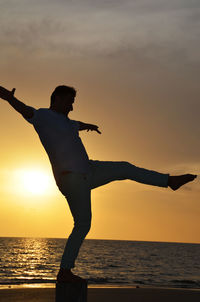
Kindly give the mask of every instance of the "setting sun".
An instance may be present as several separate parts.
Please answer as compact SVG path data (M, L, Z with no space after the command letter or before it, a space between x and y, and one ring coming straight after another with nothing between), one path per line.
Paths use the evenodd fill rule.
M15 177L17 180L17 191L21 193L36 195L41 195L48 194L51 190L51 180L49 176L45 171L37 169L33 169L27 170L29 169L25 169L23 170L19 170L15 171Z

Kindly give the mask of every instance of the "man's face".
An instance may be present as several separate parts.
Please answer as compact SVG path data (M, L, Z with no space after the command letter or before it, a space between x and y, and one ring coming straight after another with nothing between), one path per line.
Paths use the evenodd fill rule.
M62 113L67 114L71 111L73 111L73 105L75 97L71 94L65 94L67 95L56 96L56 101L54 106L58 111Z

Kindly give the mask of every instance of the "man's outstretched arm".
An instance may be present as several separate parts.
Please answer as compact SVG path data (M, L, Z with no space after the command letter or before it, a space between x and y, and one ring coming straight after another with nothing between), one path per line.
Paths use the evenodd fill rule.
M98 129L99 127L95 125L91 124L87 124L79 121L79 131L84 130L90 131L89 130L98 132L100 135L101 133Z
M0 98L4 99L5 100L18 112L25 118L32 118L32 117L34 113L34 108L30 106L25 105L24 103L18 100L14 97L15 89L14 87L12 90L13 91L10 91L6 89L5 88L0 86Z

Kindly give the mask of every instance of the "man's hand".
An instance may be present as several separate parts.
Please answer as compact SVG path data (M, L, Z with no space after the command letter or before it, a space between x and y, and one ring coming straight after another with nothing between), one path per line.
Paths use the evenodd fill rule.
M89 124L86 125L89 127L86 128L88 132L89 130L94 131L95 131L100 134L102 133L98 130L99 127L95 125Z
M0 98L1 98L8 101L10 99L13 97L16 89L14 88L10 91L5 88L1 86L0 87Z
M82 131L80 130L85 130L90 131L88 130L95 131L100 134L102 133L98 130L99 127L95 125L91 124L87 124L79 121L79 130Z
M4 100L8 101L9 104L18 112L25 118L28 119L32 118L32 117L34 113L34 108L30 106L25 105L24 103L18 100L14 97L14 94L16 89L14 88L10 91L6 89L5 88L0 86L0 98L4 99Z

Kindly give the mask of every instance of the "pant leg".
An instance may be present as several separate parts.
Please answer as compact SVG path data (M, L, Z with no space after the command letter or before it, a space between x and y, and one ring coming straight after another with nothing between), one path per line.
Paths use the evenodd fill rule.
M61 180L59 188L62 193L66 198L70 208L74 221L74 227L67 241L61 261L61 267L69 269L75 267L75 259L77 258L79 250L81 246L83 241L90 229L91 223L91 192L87 176L79 173L69 173L71 174L64 175Z
M162 187L168 187L168 180L169 174L165 174L150 170L138 167L128 162L122 161L96 161L90 160L91 171L90 174L91 189L104 185L113 181L129 179L137 182L149 185L157 186Z

